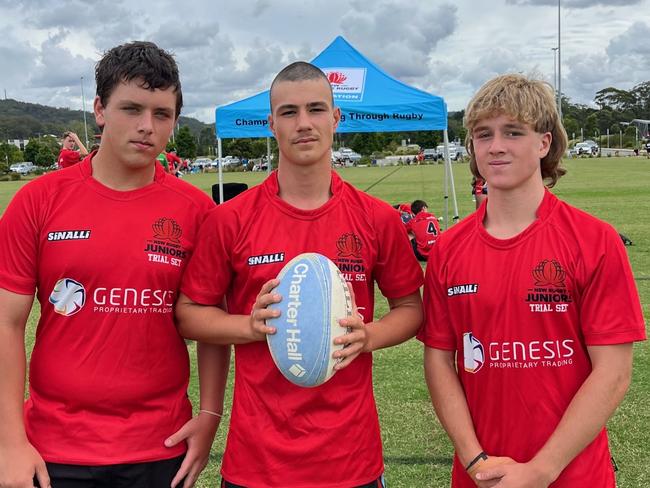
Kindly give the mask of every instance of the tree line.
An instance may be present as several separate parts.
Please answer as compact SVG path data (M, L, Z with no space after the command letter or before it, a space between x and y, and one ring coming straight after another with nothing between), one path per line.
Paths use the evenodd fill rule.
M0 102L0 166L20 161L31 161L43 168L55 163L60 148L58 139L64 131L73 130L84 140L83 111L51 107L8 99ZM562 95L563 122L570 139L589 138L601 138L608 132L613 135L621 135L623 147L635 147L637 133L636 128L627 124L634 119L650 120L650 81L645 81L628 90L608 86L595 93L594 106L572 103L568 97ZM400 132L336 134L335 147L346 146L363 155L369 155L395 151L404 141L425 148L433 148L442 143L442 132ZM168 150L175 149L180 157L193 159L198 156L216 157L216 139L214 125L204 123L192 118L181 116L173 137L167 146ZM267 154L266 139L223 139L222 144L223 154L244 158L260 158ZM448 131L450 140L464 141L466 132L462 125L463 111L448 113ZM90 147L100 132L91 113L86 116ZM4 142L11 139L29 140L24 152L13 145ZM271 151L277 154L277 146L272 139ZM640 133L641 139L648 134Z

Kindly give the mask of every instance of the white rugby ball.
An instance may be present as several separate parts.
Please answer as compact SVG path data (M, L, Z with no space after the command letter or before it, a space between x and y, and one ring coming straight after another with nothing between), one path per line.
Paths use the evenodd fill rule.
M280 371L288 380L297 385L305 387L314 387L320 385L330 379L334 373L334 366L338 361L331 356L334 352L343 348L343 345L334 344L334 339L346 333L348 329L340 326L338 320L352 315L352 300L345 279L335 264L325 256L317 253L305 253L297 256L285 265L277 277L281 282L273 291L282 295L282 300L277 303L268 306L281 312L280 316L266 321L268 325L276 328L276 333L267 335L267 341L273 360Z

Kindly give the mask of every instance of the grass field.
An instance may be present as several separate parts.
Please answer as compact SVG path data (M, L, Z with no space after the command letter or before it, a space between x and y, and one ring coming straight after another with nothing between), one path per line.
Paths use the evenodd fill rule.
M375 353L374 382L384 441L387 483L389 487L424 488L448 486L452 447L432 411L422 373L422 346L412 339L405 344ZM627 248L635 275L645 317L650 315L650 206L648 177L650 173L650 161L642 158L605 158L601 159L575 159L565 162L569 172L552 191L568 202L609 222L633 240L634 245ZM650 353L647 343L635 344L635 359L633 383L624 402L609 423L611 449L619 467L618 484L620 488L636 488L650 485L650 465L645 457L650 444ZM421 198L427 201L431 210L438 215L444 215L443 182L443 167L437 165L394 168L351 168L339 170L343 177L363 190L384 178L368 192L393 204ZM214 444L210 463L196 485L200 487L215 487L227 430L227 418L220 428ZM469 189L470 174L467 164L456 164L454 168L460 217L467 216L474 208ZM10 198L24 182L0 182L0 214L4 211ZM226 173L224 181L237 181L255 185L266 175L260 173ZM216 179L216 174L188 175L185 180L209 192ZM28 325L28 345L31 350L38 308L36 304ZM198 397L196 374L194 370L191 386L190 396L196 406ZM386 304L379 298L376 316L386 312ZM227 405L229 405L232 384L230 382ZM190 343L189 347L194 355L195 345Z

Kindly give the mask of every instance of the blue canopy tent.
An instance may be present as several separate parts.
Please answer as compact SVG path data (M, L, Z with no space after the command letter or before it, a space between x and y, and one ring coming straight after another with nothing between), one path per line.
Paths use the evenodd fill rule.
M341 109L341 120L336 132L343 133L368 132L401 132L443 130L445 149L445 221L448 222L448 198L447 183L451 183L455 214L454 219L458 218L455 190L448 150L447 119L447 106L442 98L407 85L393 78L366 58L342 37L338 36L330 45L311 61L325 73L332 86L335 104ZM268 90L251 97L217 108L215 113L218 144L218 157L222 157L221 138L242 138L271 137L267 119L270 109ZM221 164L219 170L219 180L222 183Z

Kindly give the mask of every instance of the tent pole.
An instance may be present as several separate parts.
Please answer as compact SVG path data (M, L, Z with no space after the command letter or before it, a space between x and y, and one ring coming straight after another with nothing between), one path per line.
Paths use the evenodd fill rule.
M266 139L267 147L267 174L270 174L272 169L271 158L271 150L270 139L267 135Z
M444 134L445 140L445 147L446 147L449 165L449 171L448 175L451 188L451 193L453 201L454 210L453 219L453 224L457 223L459 219L459 215L456 195L454 178L453 173L453 169L451 164L451 160L449 156L449 151L448 147L449 143L448 138L448 133L446 130Z
M449 226L449 210L448 189L449 177L448 175L450 167L449 155L448 142L448 133L445 128L443 131L444 153L443 151L444 165L444 213L445 231Z
M222 161L222 142L221 137L217 138L218 148L218 158L219 162L218 167L218 171L219 193L219 203L222 204L224 200L223 189L223 184Z

